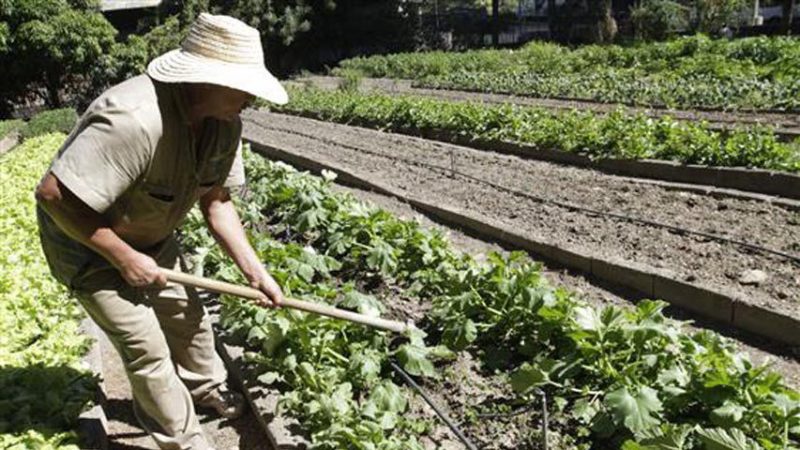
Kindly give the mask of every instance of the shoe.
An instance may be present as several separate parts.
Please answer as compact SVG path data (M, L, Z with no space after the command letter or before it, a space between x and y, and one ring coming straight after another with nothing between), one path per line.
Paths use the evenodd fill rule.
M197 406L215 410L218 415L228 419L235 419L241 416L244 410L245 405L245 401L243 396L237 392L229 390L227 386L224 384L218 387L205 396L202 400L197 403Z

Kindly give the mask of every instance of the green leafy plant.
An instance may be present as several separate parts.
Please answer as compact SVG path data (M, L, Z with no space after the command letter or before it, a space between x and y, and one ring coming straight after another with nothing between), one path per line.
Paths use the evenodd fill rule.
M32 138L0 157L0 181L4 187L0 200L4 206L0 212L0 244L4 250L0 258L0 270L4 274L0 283L0 327L14 331L0 335L0 430L0 445L4 448L56 448L75 449L77 441L74 431L77 426L77 416L90 401L95 391L95 381L80 361L88 346L88 338L79 331L79 321L83 316L73 298L50 276L49 269L39 246L33 192L37 182L65 137L61 133Z
M678 121L667 116L656 119L640 115L631 115L619 110L604 115L578 111L556 112L544 109L502 105L492 106L479 103L456 103L421 97L322 91L314 89L291 89L292 102L274 110L310 116L342 123L350 123L410 133L425 131L442 131L475 139L518 142L538 148L583 154L593 158L658 159L714 166L739 166L794 171L800 170L800 140L790 144L779 142L768 127L751 127L722 132L709 129L705 123Z
M21 136L25 139L52 133L61 133L66 134L70 133L77 121L78 117L76 111L70 108L59 109L44 111L32 117L25 125L21 132Z
M20 130L24 127L24 121L17 119L15 120L8 120L0 121L0 139L1 139L14 132L18 132Z
M713 40L701 35L678 38L670 41L624 46L585 46L572 49L548 43L533 42L518 50L478 50L461 53L430 52L426 53L403 53L345 60L332 72L337 75L357 71L365 76L413 79L420 86L436 88L505 93L547 98L560 97L615 103L665 107L758 110L772 109L800 111L800 85L797 80L797 56L800 43L797 38L775 37L754 37L734 40ZM681 24L675 23L686 12L672 1L646 1L635 9L633 19L649 32L661 34ZM715 12L708 12L715 17L721 17Z
M687 333L683 323L663 316L663 302L643 301L633 308L593 307L564 289L553 288L540 273L540 266L521 253L493 254L483 264L453 250L439 232L423 229L415 222L403 221L330 189L333 175L318 178L296 172L286 165L266 161L247 153L245 159L251 186L240 208L259 253L287 293L379 315L392 306L378 301L397 288L431 304L427 334L413 333L406 344L391 350L384 335L349 324L283 310L271 312L231 299L225 300L224 327L250 343L249 358L263 367L262 382L282 389L283 411L301 419L317 448L418 448L419 428L406 413L409 392L388 380L387 360L396 357L413 376L439 379L438 366L454 356L450 349L474 354L508 376L511 387L526 404L541 390L551 397L557 424L572 438L567 448L684 449L752 448L775 449L797 446L800 396L765 366L755 366L720 335L706 331ZM204 270L234 280L240 276L211 244L196 215L185 231L185 241L200 257ZM392 264L382 265L374 257L377 248L380 255L391 255Z

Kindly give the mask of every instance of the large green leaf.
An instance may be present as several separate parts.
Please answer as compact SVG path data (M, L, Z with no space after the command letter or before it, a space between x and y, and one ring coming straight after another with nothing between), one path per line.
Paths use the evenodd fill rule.
M432 363L428 358L428 349L410 344L404 344L398 349L397 358L405 371L412 375L418 376L435 377L436 372Z
M662 409L662 405L659 399L656 391L648 387L644 386L632 392L627 387L623 387L612 392L606 395L604 402L606 406L611 412L616 422L622 424L631 431L635 433L641 432L659 424L660 422L658 415Z
M443 341L455 350L463 350L477 338L478 332L477 328L472 320L468 319L453 322L447 325L443 333Z
M713 410L710 415L711 422L720 427L729 428L734 426L742 420L743 415L746 411L746 408L733 402L728 402L723 405Z
M740 430L735 428L726 430L717 428L715 429L699 429L697 432L704 446L704 450L757 450L761 448L758 444L747 438L745 434Z

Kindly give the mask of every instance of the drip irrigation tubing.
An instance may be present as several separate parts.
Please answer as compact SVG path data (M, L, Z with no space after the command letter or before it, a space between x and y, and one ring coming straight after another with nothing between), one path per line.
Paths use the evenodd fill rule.
M463 444L470 450L477 450L477 448L461 431L457 426L433 401L421 387L414 381L412 377L397 364L393 361L390 361L390 365L395 372L403 379L405 383L412 387L436 413L439 417L450 429Z
M371 150L337 142L323 137L297 131L266 126L250 119L245 120L263 129L298 135L311 139L321 141L330 145L342 147L355 151L404 163L459 176L491 187L495 189L530 199L539 203L550 204L562 208L591 215L608 217L627 222L641 224L657 228L662 228L680 234L697 236L724 243L732 244L752 250L777 256L791 261L800 265L800 256L734 239L646 219L639 218L623 214L598 210L538 196L511 188L471 175L455 170L453 161L451 158L451 167L447 167L425 162L416 161L396 156L388 155Z

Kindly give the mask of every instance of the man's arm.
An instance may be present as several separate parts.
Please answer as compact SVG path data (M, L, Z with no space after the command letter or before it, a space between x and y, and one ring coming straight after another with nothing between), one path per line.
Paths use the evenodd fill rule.
M156 263L152 258L133 249L116 234L104 218L78 198L51 173L47 172L37 187L35 194L39 205L68 236L100 254L119 270L123 278L132 286L144 286L152 284L166 285L166 279Z
M240 219L231 199L227 188L216 186L200 198L201 210L212 234L244 274L252 287L261 290L265 295L261 305L278 306L283 300L283 294L279 286L269 274L260 260L248 240Z

